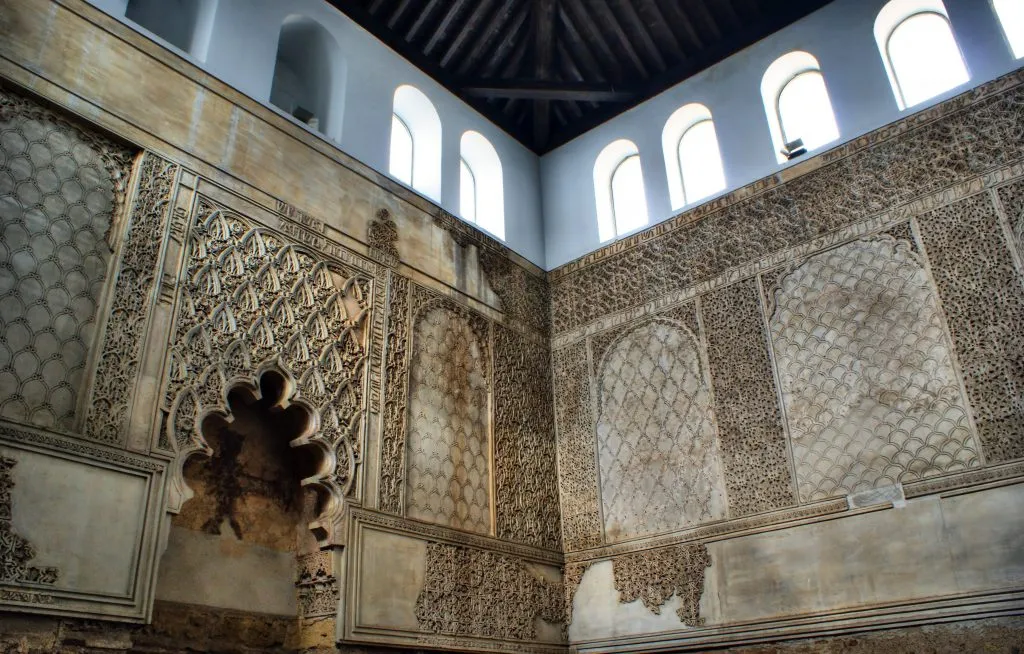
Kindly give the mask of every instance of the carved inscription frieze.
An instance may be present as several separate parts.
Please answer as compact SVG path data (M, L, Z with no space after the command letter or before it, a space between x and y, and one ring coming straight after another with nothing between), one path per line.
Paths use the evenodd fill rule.
M40 567L29 565L36 555L35 549L30 542L15 532L13 525L13 512L12 491L14 484L12 472L18 461L10 457L0 456L0 583L15 584L25 583L51 585L57 581L60 572L54 567ZM14 601L33 601L14 597Z
M704 619L700 617L700 601L704 591L705 571L713 564L705 544L693 543L623 555L613 559L614 586L619 593L620 604L641 600L646 608L656 615L660 615L662 607L674 596L678 598L679 606L676 612L681 622L690 627L704 625Z
M368 316L375 287L373 280L295 245L237 215L203 199L197 207L189 237L187 259L171 353L165 410L168 414L166 429L180 454L204 448L200 431L201 421L212 412L227 413L226 394L236 384L258 387L258 373L269 366L278 368L295 382L291 400L317 413L319 430L309 436L334 452L335 469L317 481L338 498L352 493L362 454L362 431L365 403Z
M491 476L489 422L489 330L485 320L443 298L422 301L421 294L414 327L410 376L406 495L406 516L484 534L491 534Z
M405 479L406 431L407 404L409 389L409 333L410 281L395 273L390 273L389 284L386 348L383 388L384 401L380 451L379 509L397 515L402 513L402 492Z
M953 364L952 349L941 319L936 295L919 260L905 242L882 236L860 240L813 256L785 277L775 294L776 308L770 323L801 501L813 501L980 466L978 447Z
M175 182L180 167L148 152L142 159L139 169L138 191L123 240L120 261L105 330L103 348L99 358L85 432L88 437L110 444L123 445L126 437L128 417L135 378L141 361L146 319L158 280L157 271L164 234L167 228Z
M617 342L612 343L598 366L598 417L596 430L605 533L608 542L661 533L725 516L727 506L709 385L700 358L697 340L685 327L672 321L655 319L625 332Z
M495 325L494 415L496 512L498 537L557 550L561 549L561 536L550 369L550 354L547 348L537 345L507 327Z
M86 368L94 343L112 248L112 235L130 166L130 155L123 148L71 125L55 113L0 88L0 303L4 308L0 315L0 416L42 427L74 431L80 427L79 397L91 374Z
M430 542L427 546L425 584L417 599L415 613L421 629L429 633L520 641L535 641L537 637L537 620L562 626L566 622L564 589L561 583L547 580L542 573L520 559L487 551Z

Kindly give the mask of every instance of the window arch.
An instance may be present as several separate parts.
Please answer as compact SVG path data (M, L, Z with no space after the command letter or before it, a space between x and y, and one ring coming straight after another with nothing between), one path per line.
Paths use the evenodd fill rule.
M460 146L460 212L463 218L478 225L504 241L505 235L503 183L503 173L500 159L493 145L480 133L473 131L467 131L462 136Z
M280 31L270 99L272 104L315 130L335 140L340 140L341 128L341 113L345 78L344 61L339 44L330 32L314 20L300 15L290 15L284 22Z
M993 7L997 15L1007 41L1015 58L1024 57L1024 4L1019 0L992 0Z
M419 89L409 85L402 85L396 89L394 98L389 166L389 171L392 176L434 200L440 200L441 190L441 142L442 128L440 118L433 104Z
M632 141L621 139L606 146L599 155L595 164L594 177L600 241L604 242L647 225L649 221L642 171L638 148Z
M899 108L903 110L926 101L969 81L970 76L956 41L942 0L891 0L878 14L874 27L874 34Z
M816 150L838 139L839 131L825 81L818 60L811 54L801 51L794 51L780 57L769 66L762 79L761 91L778 163L787 162L786 144L801 139L807 151Z
M218 0L178 0L171 2L164 0L128 0L125 9L125 17L183 51L187 52L200 61L205 61L208 51Z
M677 210L688 204L710 196L724 189L726 185L725 176L711 112L702 104L692 103L681 107L670 116L663 130L662 140L670 193L673 209Z

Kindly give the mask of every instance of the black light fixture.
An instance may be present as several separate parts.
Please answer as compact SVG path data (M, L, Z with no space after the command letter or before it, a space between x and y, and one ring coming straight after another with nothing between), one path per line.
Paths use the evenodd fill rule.
M783 149L779 151L789 160L792 160L802 155L807 153L807 148L805 147L801 138L797 138L792 141L785 143Z

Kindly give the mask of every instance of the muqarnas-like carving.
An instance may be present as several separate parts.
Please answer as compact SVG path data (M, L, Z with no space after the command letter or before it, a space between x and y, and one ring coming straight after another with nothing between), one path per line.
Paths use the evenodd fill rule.
M17 584L21 583L53 585L57 580L60 572L54 567L38 567L29 565L36 555L34 547L24 538L16 533L13 526L13 513L12 490L15 485L12 472L17 461L11 457L0 456L0 583Z
M410 388L407 463L406 513L409 517L484 534L491 534L491 513L489 443L489 372L486 322L444 298L428 302L422 309L414 328Z
M522 641L532 641L537 639L536 622L538 618L553 625L562 625L566 622L564 590L561 583L549 581L520 559L488 551L428 542L426 557L426 574L423 588L416 600L415 614L421 629L431 633Z
M494 417L497 537L556 550L561 549L561 535L551 388L549 351L507 327L495 325Z
M204 200L197 208L190 234L185 274L172 347L166 398L167 429L181 456L205 448L200 432L202 419L214 412L227 415L226 394L236 384L258 388L258 373L268 366L279 368L294 380L294 391L288 399L317 414L319 430L308 437L334 452L334 468L316 481L337 500L352 493L362 452L368 314L372 305L373 280L320 257ZM340 511L341 501L331 504Z
M675 595L679 601L679 607L676 612L681 622L691 627L703 625L705 620L700 617L700 601L703 594L706 569L712 565L710 555L704 543L692 543L623 555L613 559L614 586L619 593L620 604L641 600L646 608L656 615L660 615L662 607Z
M978 448L952 360L952 348L941 319L936 294L920 262L906 242L882 236L859 240L814 256L785 276L775 293L776 307L770 326L791 439L801 501L813 501L980 466Z
M48 110L0 88L0 270L0 303L4 308L0 318L0 416L42 427L74 431L80 427L77 407L88 378L87 364L94 344L97 319L113 245L111 229L123 199L131 156L118 146L74 126Z
M609 542L665 532L725 516L727 506L709 385L701 363L697 341L682 324L658 319L628 330L611 344L598 369L599 414L596 428L606 537Z
M371 221L368 227L367 238L371 256L390 266L396 266L401 258L397 247L398 237L398 228L387 209L381 209L377 212L375 220Z

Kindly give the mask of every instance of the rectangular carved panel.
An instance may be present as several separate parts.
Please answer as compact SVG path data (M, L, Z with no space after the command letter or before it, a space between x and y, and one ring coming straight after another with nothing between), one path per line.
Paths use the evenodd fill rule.
M561 537L549 352L547 348L530 341L507 327L495 324L494 418L497 537L553 549L561 549Z
M713 292L702 299L702 308L708 343L708 356L714 390L719 432L731 518L793 505L792 484L784 434L762 320L757 288L754 280L747 280Z
M1024 457L1024 339L1021 334L1024 323L1024 289L990 195L980 194L920 216L921 231L961 366L979 434L988 461L1004 461Z
M552 353L555 396L555 421L557 432L560 489L561 495L564 545L567 552L601 544L602 529L599 507L589 376L585 343L578 343Z

